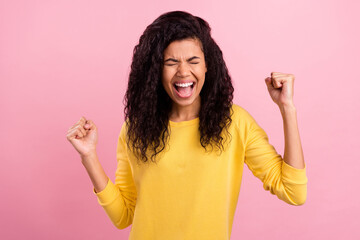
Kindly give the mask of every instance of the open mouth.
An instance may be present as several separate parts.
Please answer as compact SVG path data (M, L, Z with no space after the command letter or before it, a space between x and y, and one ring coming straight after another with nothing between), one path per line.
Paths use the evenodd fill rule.
M194 82L188 82L186 83L177 83L173 84L174 88L175 89L178 96L182 98L186 98L191 96L193 92L194 87L196 83Z

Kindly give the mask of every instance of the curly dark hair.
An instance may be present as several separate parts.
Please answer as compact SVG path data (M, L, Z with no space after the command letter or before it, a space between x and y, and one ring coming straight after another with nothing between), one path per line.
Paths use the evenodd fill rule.
M170 133L168 126L169 122L169 115L172 105L172 101L165 91L161 81L163 66L163 52L171 42L188 38L197 39L201 41L207 67L204 84L200 93L201 103L199 117L200 143L206 149L209 144L213 150L213 143L220 151L224 149L223 142L225 140L222 134L224 127L226 131L231 122L231 109L234 89L221 51L219 47L211 36L211 29L208 23L204 20L187 12L179 11L171 11L163 14L145 29L133 51L133 55L127 90L124 99L124 110L127 127L127 144L142 162L148 161L148 154L151 153L151 159L154 163L157 154L164 150L167 141Z

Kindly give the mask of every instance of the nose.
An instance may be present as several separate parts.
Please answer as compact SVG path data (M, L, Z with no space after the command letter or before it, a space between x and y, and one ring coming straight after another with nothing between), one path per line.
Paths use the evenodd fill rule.
M190 70L188 64L183 62L184 63L181 63L178 65L177 74L178 77L188 77L190 74Z

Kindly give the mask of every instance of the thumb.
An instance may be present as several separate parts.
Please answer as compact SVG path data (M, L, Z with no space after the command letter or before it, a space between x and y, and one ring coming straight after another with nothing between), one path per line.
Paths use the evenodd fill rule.
M271 78L270 77L266 77L268 78L265 78L265 82L267 86L269 89L273 89L273 86L271 82Z

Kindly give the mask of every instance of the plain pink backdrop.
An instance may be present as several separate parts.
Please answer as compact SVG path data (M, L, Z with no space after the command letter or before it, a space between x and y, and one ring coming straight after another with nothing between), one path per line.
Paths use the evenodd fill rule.
M162 13L174 10L186 10L207 20L212 28L213 36L222 50L235 87L235 102L249 111L269 135L269 140L282 155L284 143L281 113L269 97L264 80L273 71L294 74L296 78L294 101L298 111L298 120L309 180L307 202L299 207L286 204L262 188L262 183L245 167L242 185L234 221L231 239L360 239L359 179L360 161L359 147L360 93L359 59L360 53L359 1L310 0L192 1L125 1L9 1L0 0L0 133L1 159L0 177L1 191L0 219L1 239L127 239L131 227L121 230L114 228L92 191L92 185L76 151L66 139L67 130L83 116L94 121L99 131L98 156L111 181L115 179L117 138L123 121L123 101L133 49L146 26Z

